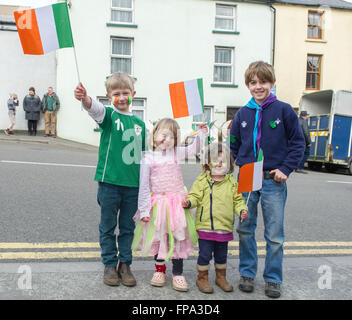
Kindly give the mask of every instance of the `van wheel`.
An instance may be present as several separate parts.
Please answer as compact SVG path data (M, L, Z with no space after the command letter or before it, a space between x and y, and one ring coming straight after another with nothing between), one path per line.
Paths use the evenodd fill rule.
M318 162L308 162L308 168L311 170L317 171L321 170L322 166L322 163Z

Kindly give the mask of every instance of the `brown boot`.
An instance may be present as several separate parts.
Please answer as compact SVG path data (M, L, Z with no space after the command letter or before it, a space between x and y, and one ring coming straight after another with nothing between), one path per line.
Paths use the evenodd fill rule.
M226 272L227 264L215 264L216 277L215 282L223 291L228 292L232 292L233 290L233 286L229 283L227 282L226 277Z
M133 275L130 269L130 266L124 263L120 262L119 261L118 271L117 269L118 276L120 279L123 285L128 286L135 286L136 284L136 280Z
M104 270L104 280L103 278L104 283L110 286L119 286L120 284L120 283L116 269L116 267L105 267Z
M213 288L211 285L208 280L208 272L210 265L204 266L197 265L198 274L198 278L196 282L196 284L201 292L206 293L213 293Z

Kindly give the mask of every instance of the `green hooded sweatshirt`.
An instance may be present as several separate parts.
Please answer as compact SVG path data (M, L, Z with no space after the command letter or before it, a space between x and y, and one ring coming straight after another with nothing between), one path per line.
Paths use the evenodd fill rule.
M227 174L223 180L219 182L214 182L211 177L209 171L208 171L199 175L193 185L187 197L191 204L191 208L197 207L196 218L196 230L221 230L233 232L234 218L234 211L239 217L241 210L249 211L241 194L237 194L237 190L238 184L231 173Z

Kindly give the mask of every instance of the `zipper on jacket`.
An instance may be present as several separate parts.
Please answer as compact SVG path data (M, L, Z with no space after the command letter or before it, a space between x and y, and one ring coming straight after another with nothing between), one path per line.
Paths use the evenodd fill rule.
M200 217L200 222L202 220L203 208L202 206Z
M210 215L211 225L211 229L214 230L213 216L212 213L213 200L212 193L213 190L212 190L214 183L212 184L210 184L209 180L208 183L209 184L211 193L210 194Z

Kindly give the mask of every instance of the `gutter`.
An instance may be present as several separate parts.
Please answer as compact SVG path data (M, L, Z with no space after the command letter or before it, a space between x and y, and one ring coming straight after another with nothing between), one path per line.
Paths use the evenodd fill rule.
M273 5L273 2L271 1L270 0L269 5L270 7L273 12L273 39L272 58L272 65L274 68L275 58L275 53L276 35L276 9Z

